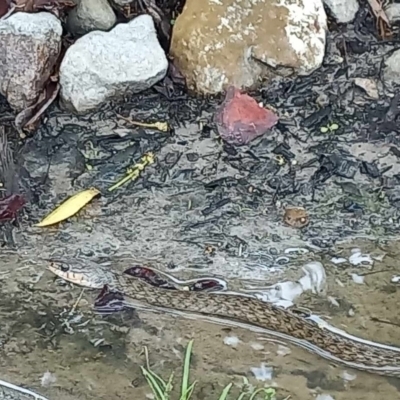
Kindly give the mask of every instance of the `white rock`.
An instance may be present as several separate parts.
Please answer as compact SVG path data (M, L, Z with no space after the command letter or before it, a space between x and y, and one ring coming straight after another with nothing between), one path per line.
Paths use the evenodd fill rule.
M347 23L353 20L355 16L359 9L359 4L357 0L324 0L325 5L329 8L336 19L338 23Z
M116 22L116 17L114 12L107 0L80 0L77 6L70 11L67 20L67 26L69 31L77 35L81 35L96 30L101 30L106 31L112 28Z
M240 342L239 338L235 336L228 336L224 338L224 344L225 344L232 347L237 347L237 346Z
M81 114L94 110L111 99L116 100L121 99L125 96L145 90L165 77L168 67L168 62L164 52L158 41L153 21L149 15L142 15L127 23L118 25L109 32L94 31L89 33L78 40L68 49L60 67L61 101L63 106L72 111Z
M390 3L392 4L388 4L386 8L385 6L385 12L390 22L395 23L400 21L400 4L398 3Z
M384 80L386 85L388 86L392 86L392 84L400 85L400 50L397 50L391 54L386 61L385 64L383 75Z

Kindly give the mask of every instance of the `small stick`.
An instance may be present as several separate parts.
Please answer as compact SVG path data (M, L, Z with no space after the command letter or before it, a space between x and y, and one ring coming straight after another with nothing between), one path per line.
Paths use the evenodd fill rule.
M377 318L375 317L371 317L371 321L376 322L378 322L391 325L396 326L400 326L400 324L398 323L393 322L389 320Z
M118 117L134 125L145 127L158 129L159 130L163 132L167 132L169 130L168 123L164 122L146 123L145 123L134 121L131 119L123 116L119 114L117 114Z

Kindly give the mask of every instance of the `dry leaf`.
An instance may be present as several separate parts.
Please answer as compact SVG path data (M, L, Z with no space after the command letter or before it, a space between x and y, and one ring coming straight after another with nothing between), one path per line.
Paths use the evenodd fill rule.
M87 204L96 196L100 194L99 190L95 188L91 188L76 194L65 201L39 223L35 225L38 227L44 227L58 223L69 218L74 215L79 211Z

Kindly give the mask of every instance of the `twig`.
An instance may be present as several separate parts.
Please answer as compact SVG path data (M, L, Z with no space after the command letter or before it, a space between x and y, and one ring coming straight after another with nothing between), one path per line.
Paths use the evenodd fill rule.
M73 314L75 311L79 303L82 298L83 294L85 290L85 288L83 288L81 292L69 313L69 316L73 315Z
M391 325L396 326L400 326L400 324L398 323L393 322L389 320L377 318L375 317L371 317L371 321L376 322L378 322Z
M0 386L3 386L16 391L32 396L37 400L50 400L28 389L23 388L19 386L12 384L2 380L0 380Z
M383 9L382 4L377 0L368 0L368 2L370 6L372 11L377 19L383 20L387 25L388 26L390 27L390 22L386 14Z

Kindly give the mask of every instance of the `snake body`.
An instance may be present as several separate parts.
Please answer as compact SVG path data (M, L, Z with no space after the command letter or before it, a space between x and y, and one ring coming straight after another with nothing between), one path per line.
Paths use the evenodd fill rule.
M323 328L312 322L292 312L254 298L234 294L179 291L174 291L157 288L130 276L114 273L108 270L104 273L99 273L99 265L96 269L91 267L81 268L73 264L59 263L54 262L48 267L51 271L63 279L79 285L100 289L106 284L120 292L131 301L135 307L175 312L181 315L204 317L215 322L254 328L286 340L317 354L334 363L381 375L400 377L400 348L363 340L358 341Z

